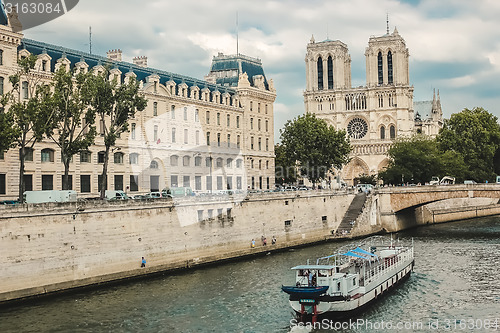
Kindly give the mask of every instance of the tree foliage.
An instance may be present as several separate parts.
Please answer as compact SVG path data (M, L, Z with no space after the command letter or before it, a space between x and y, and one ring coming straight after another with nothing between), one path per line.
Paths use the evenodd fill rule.
M61 149L61 159L64 166L63 186L63 190L69 189L69 168L72 157L79 152L87 150L94 142L96 132L94 124L95 120L95 110L89 106L92 99L92 92L96 92L91 86L93 73L80 73L75 76L70 72L61 67L55 74L53 80L53 89L47 97L47 102L43 104L52 110L54 116L52 118L52 124L46 128L46 135Z
M109 72L107 70L100 74L93 76L91 87L93 89L92 94L91 106L96 114L97 118L101 123L103 131L105 150L101 186L100 190L101 194L101 198L104 198L107 181L107 170L109 158L109 154L111 147L115 146L117 140L121 134L128 131L128 120L134 116L137 111L145 110L147 103L146 99L139 93L139 82L132 77L127 83L118 84L117 80L108 80Z
M275 173L276 183L280 184L289 183L295 183L297 176L295 161L291 161L286 154L285 147L279 143L275 145L274 153L275 151Z
M283 147L284 160L286 165L294 165L297 163L301 176L306 177L313 183L325 178L327 172L332 170L332 167L339 169L348 162L348 156L351 150L350 145L344 130L337 131L333 126L329 126L324 120L317 118L314 114L307 113L287 122L281 132L281 143Z
M375 186L377 182L377 175L373 175L361 174L361 175L357 177L354 180L356 185L357 184L370 184Z
M385 184L419 183L423 184L430 181L433 176L443 177L444 176L452 176L463 180L465 169L464 161L462 157L459 153L452 151L448 151L444 152L440 151L436 140L422 135L417 134L411 137L405 137L397 139L389 150L388 155L390 159L389 166L383 171L379 173L379 178L383 180Z
M474 180L478 182L491 181L495 180L495 171L494 164L495 156L500 146L500 128L497 117L480 107L470 110L465 108L462 112L452 115L449 120L445 120L443 128L437 138L441 151L453 151L461 154L467 167L465 174L465 178Z

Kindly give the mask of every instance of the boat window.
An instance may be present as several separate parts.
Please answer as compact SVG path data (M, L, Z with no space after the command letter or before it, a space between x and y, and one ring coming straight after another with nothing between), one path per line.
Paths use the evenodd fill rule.
M324 277L328 276L328 270L319 270L318 273L318 277Z
M302 269L298 271L298 275L300 276L304 276L307 275L306 270L302 270Z

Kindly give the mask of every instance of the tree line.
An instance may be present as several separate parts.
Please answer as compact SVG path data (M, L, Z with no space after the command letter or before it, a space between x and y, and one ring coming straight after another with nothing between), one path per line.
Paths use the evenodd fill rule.
M139 83L133 76L125 83L118 82L118 78L109 80L109 67L100 72L74 73L61 66L54 74L50 83L44 82L36 68L38 56L30 55L18 61L18 71L8 78L13 88L0 98L0 152L18 147L20 164L19 173L19 199L22 203L25 189L24 178L26 153L45 138L51 141L60 149L64 170L62 190L70 189L69 178L69 167L73 156L87 150L95 141L97 135L96 120L100 123L105 149L102 179L100 186L100 197L104 198L107 181L107 170L110 149L114 146L121 133L128 131L128 120L134 116L136 112L146 109L147 101L139 92Z

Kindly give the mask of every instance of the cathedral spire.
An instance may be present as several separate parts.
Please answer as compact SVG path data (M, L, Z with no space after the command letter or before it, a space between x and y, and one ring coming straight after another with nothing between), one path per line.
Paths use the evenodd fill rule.
M388 13L387 11L386 20L386 32L388 36L389 33L389 18Z

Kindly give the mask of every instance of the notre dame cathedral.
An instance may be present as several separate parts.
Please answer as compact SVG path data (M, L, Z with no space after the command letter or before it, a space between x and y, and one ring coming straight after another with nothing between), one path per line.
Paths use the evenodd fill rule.
M337 129L343 129L347 131L352 147L351 160L339 173L348 185L353 185L354 179L362 174L371 175L376 174L388 165L388 158L386 154L394 139L401 136L410 136L414 133L421 133L431 136L436 136L443 124L439 93L431 101L413 102L414 87L410 85L409 70L409 51L404 40L395 28L392 34L387 28L387 33L379 37L370 37L365 53L366 61L366 86L351 87L351 58L346 44L338 40L327 40L317 43L313 36L307 46L306 62L306 89L304 93L305 111L325 120Z

